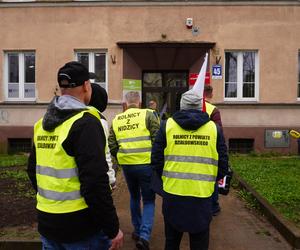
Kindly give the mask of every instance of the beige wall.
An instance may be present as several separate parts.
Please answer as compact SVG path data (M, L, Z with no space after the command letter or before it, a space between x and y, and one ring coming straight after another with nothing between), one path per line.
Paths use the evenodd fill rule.
M272 107L265 108L263 107L258 108L254 107L250 108L241 106L235 107L220 105L219 108L221 113L223 125L225 127L279 127L281 126L289 128L295 128L300 127L300 108L292 108L292 109L281 107L276 108ZM43 116L46 111L47 106L45 105L26 106L18 105L9 106L5 105L0 105L0 126L33 126L35 122ZM111 120L115 117L116 114L122 112L122 107L119 105L108 105L108 107L104 114L110 124Z
M5 105L0 105L0 127L26 126L33 127L34 123L40 119L45 113L48 105L37 105L28 107L23 105L11 105L9 106ZM110 125L111 120L115 117L116 113L117 114L123 111L120 105L108 105L107 110L102 114L106 117Z
M32 49L36 50L36 80L38 88L38 102L49 101L56 84L56 70L67 61L74 59L74 49L108 49L109 63L109 97L113 100L120 100L121 96L120 82L122 77L122 50L117 47L116 42L121 41L155 41L162 40L161 34L167 34L167 41L204 41L215 42L224 62L224 49L255 49L259 51L260 75L259 102L268 103L278 102L291 103L296 102L297 74L297 53L300 47L300 5L292 6L144 6L137 7L115 6L91 6L79 7L56 7L0 8L1 21L0 32L0 45L1 52L8 50ZM185 26L186 17L193 17L195 26L200 27L200 34L194 37ZM215 101L223 102L223 80L214 80L213 84L216 90ZM116 55L117 64L111 64L110 55ZM0 60L0 69L2 69L3 60ZM214 63L213 56L210 63ZM2 70L0 78L3 79Z
M211 80L214 88L214 97L212 101L220 105L224 127L231 128L296 127L300 127L300 101L297 102L298 52L300 48L300 3L295 2L289 5L263 4L255 6L224 4L210 6L203 4L188 4L180 6L163 5L159 3L150 5L145 4L128 6L124 4L116 6L103 5L96 3L73 3L69 6L65 2L59 7L53 3L35 5L34 3L29 7L17 7L21 5L0 5L0 104L0 109L4 115L8 114L8 122L0 118L0 127L21 126L32 126L37 119L44 113L46 106L37 104L50 102L56 86L56 75L58 68L66 62L74 59L74 49L103 49L108 51L108 91L110 103L120 104L122 96L121 81L124 73L136 76L139 70L135 62L125 58L125 62L135 65L132 72L128 72L123 72L123 50L116 45L117 42L155 42L160 41L183 42L215 42L216 46L211 52L210 65L215 64L215 56L222 56L221 62L224 72L224 50L257 50L259 55L259 96L258 103L263 104L273 103L293 104L287 105L282 109L278 105L270 108L263 105L247 107L232 106L224 100L224 80ZM10 50L36 50L36 67L37 105L6 105L4 101L3 66L4 58L4 52ZM190 30L185 27L185 19L191 16L194 20L194 25L199 27L200 35L193 36ZM111 104L105 113L109 121L113 118L115 114L121 111L121 106ZM112 63L110 59L111 55L116 57L116 64ZM166 38L162 38L162 34L166 34Z
M300 127L300 108L296 106L297 107L289 108L288 106L282 107L278 106L264 107L245 107L241 106L239 107L221 106L220 109L223 124L227 127L278 127L282 126L287 128Z
M0 105L0 126L33 126L35 122L43 116L46 111L47 107L46 105L27 106L21 105L12 105L10 106Z

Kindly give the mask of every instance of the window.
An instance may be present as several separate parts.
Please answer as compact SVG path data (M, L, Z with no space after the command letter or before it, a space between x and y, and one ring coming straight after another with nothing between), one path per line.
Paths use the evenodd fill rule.
M86 52L82 51L84 52L76 52L76 60L80 62L86 66L89 70L90 72L94 72L97 76L96 79L92 79L91 82L94 82L98 84L107 90L107 65L106 52Z
M297 96L300 101L300 51L298 51L298 95Z
M246 139L230 138L229 141L229 152L232 153L250 153L254 151L254 139Z
M35 85L35 52L5 52L5 72L6 100L11 101L35 101L36 94Z
M8 152L9 154L22 153L28 153L31 151L32 143L32 142L30 138L8 138Z
M243 51L241 52L235 51L233 52L225 52L225 100L232 101L254 101L258 100L258 75L259 77L258 68L258 53L254 51Z

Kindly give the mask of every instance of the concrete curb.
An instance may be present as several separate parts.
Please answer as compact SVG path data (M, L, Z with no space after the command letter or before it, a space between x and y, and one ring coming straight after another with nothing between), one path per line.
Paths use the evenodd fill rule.
M42 249L42 246L41 241L36 240L29 241L31 240L3 240L5 241L0 241L0 250L38 250Z
M267 217L270 222L282 235L291 245L294 249L300 249L300 229L298 228L286 219L273 207L272 207L270 203L259 194L248 184L238 175L234 172L234 177L238 182L240 187L244 189L250 193L254 199L256 199L259 205L262 210L263 214Z

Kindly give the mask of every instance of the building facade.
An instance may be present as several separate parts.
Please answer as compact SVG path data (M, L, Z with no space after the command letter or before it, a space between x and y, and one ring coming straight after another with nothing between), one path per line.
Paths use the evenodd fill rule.
M297 140L287 135L290 128L300 131L300 1L126 1L87 1L83 0L65 1L26 1L0 0L0 152L27 151L31 144L33 125L45 112L48 104L55 94L59 94L56 78L58 68L68 61L75 60L81 61L97 74L96 82L107 89L110 103L105 113L110 122L115 114L122 111L123 79L142 80L142 102L145 107L150 99L155 99L158 103L158 108L161 115L168 116L178 110L180 97L189 87L194 73L199 73L205 53L209 54L207 73L208 83L214 87L213 101L221 111L225 137L230 150L234 152L265 152L272 151L295 154L298 150Z

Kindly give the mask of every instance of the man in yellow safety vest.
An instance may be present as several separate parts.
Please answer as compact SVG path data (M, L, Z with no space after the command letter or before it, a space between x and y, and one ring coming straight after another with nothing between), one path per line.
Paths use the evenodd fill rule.
M207 84L205 84L204 89L205 104L206 108L205 107L206 112L209 116L210 120L214 121L215 123L219 125L220 129L223 130L220 112L218 108L214 105L210 103L211 100L213 96L213 88L211 85ZM214 216L218 215L221 210L221 208L219 204L219 198L218 200L219 192L218 184L216 181L214 192L212 196L212 208L213 216Z
M207 250L209 243L209 227L212 217L212 196L216 180L220 179L228 172L228 161L227 150L221 129L214 122L210 121L207 113L202 111L203 97L192 89L182 94L180 105L180 111L176 112L172 117L162 122L153 145L152 152L152 166L157 175L161 177L163 191L159 193L163 196L163 211L165 227L165 250L169 250L180 249L180 244L183 232L188 232L190 239L190 249Z
M220 112L218 108L210 102L213 96L213 88L211 85L205 84L204 89L204 93L205 101L206 111L208 114L211 120L218 124L222 130L222 124Z
M125 95L125 111L117 115L113 120L109 138L109 145L111 154L117 158L118 164L122 166L123 171L130 195L130 204L131 218L134 229L132 237L136 242L137 249L149 249L149 242L153 225L155 206L155 193L150 189L151 176L152 170L150 166L152 145L159 127L159 121L152 111L154 110L140 108L140 97L139 92L131 91ZM143 202L143 210L141 207L141 197Z
M100 249L104 250L113 249L118 249L122 246L123 234L119 227L119 222L113 202L107 173L108 168L105 156L106 140L98 111L87 106L91 97L90 74L85 66L77 62L69 62L59 69L57 77L62 96L55 96L48 107L46 114L34 125L34 145L28 161L28 174L33 186L37 192L38 230L41 235L43 249Z

